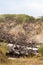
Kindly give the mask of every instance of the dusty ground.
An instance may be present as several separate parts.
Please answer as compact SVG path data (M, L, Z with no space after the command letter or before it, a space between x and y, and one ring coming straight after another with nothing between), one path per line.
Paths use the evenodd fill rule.
M0 62L0 65L43 65L43 58L39 58L38 56L38 58L34 57L32 58L13 58L11 62L9 63L3 63L1 64Z

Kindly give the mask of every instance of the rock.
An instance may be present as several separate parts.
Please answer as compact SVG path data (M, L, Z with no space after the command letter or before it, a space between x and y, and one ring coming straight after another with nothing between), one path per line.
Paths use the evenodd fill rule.
M31 48L33 47L28 47L24 45L25 46L17 45L13 44L13 48L12 46L9 46L10 49L8 54L10 54L12 52L13 55L12 56L18 55L16 56L27 56L33 54L35 55L38 51L38 48L33 48L35 47Z

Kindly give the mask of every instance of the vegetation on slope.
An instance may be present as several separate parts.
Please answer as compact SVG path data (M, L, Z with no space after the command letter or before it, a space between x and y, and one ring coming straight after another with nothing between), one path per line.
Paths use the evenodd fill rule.
M4 22L13 21L15 20L19 23L26 22L30 22L30 21L34 22L35 20L35 18L34 17L23 14L3 14L5 15L0 15L0 22Z
M39 32L41 32L42 27L41 26L43 26L41 22L43 22L43 16L37 19L35 19L34 17L23 14L4 14L4 15L0 15L0 42L3 42L3 41L7 43L13 43L14 44L17 46L17 45L24 46L25 47L25 46L29 46L28 44L31 43L30 46L33 46L34 43L36 43L36 40L33 37L36 36L36 33L38 36ZM0 46L0 59L1 61L6 62L6 61L8 58L6 57L6 48L7 48L6 45L5 46ZM43 50L43 48L40 48L40 53L42 53ZM25 64L25 61L28 63L27 65L30 63L25 60L25 61L23 61L24 63L23 65ZM17 26L15 26L15 24L14 24L16 22ZM33 64L37 61L33 62ZM21 62L20 63L22 63L22 61L20 60ZM40 26L40 23L41 23L41 26ZM19 64L16 60L15 62L17 62ZM33 23L35 23L34 25ZM9 23L9 22L11 22ZM15 32L17 32L15 33ZM12 32L13 32L13 33ZM15 33L15 34L14 33ZM17 34L16 34L17 33ZM16 45L17 44L17 45ZM18 50L18 49L17 49ZM30 59L29 59L30 60ZM31 61L32 62L32 61ZM16 64L17 65L17 64ZM41 64L40 65L41 65Z

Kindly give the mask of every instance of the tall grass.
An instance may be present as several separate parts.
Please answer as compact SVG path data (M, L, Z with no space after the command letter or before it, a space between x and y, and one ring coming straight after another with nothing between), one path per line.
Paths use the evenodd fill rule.
M3 43L1 47L0 45L0 63L2 63L6 62L4 63L8 62L8 57L6 56L6 52L8 49L6 45L6 43Z

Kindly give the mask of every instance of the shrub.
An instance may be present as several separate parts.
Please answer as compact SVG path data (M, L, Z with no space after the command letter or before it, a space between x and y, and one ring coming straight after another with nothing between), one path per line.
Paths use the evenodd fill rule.
M39 50L38 48L39 53L43 56L43 46L40 46Z

